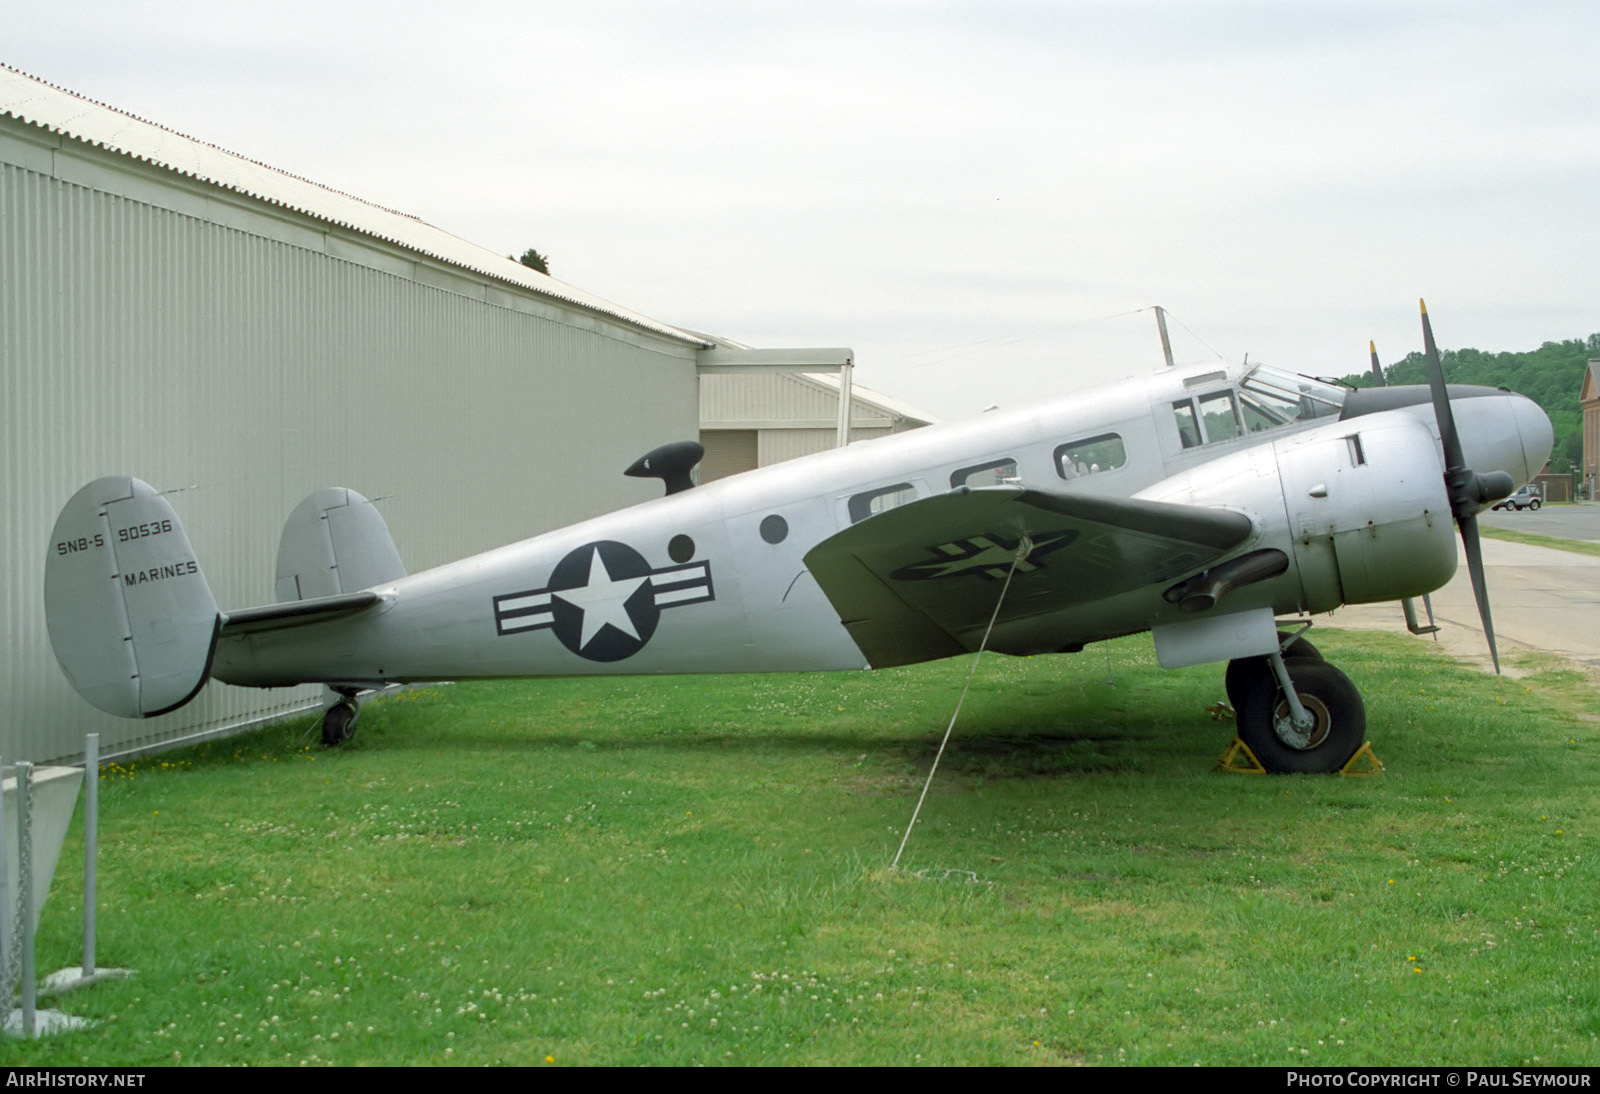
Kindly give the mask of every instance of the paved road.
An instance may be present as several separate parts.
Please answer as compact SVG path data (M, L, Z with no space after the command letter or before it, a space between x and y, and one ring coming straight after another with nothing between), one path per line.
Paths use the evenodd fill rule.
M1547 505L1536 511L1492 511L1481 514L1479 520L1482 526L1505 528L1536 534L1564 538L1600 542L1600 503L1582 503L1570 505Z
M1482 545L1494 623L1503 665L1519 651L1542 649L1578 663L1600 678L1600 557L1483 538ZM1487 667L1489 661L1465 562L1462 556L1455 579L1432 596L1440 643L1452 654ZM1406 632L1399 604L1344 607L1327 618L1327 626ZM1537 513L1493 514L1497 522L1529 519L1523 530L1578 539L1571 531L1550 532L1531 523L1550 513L1566 510L1579 520L1590 519L1600 526L1600 506L1548 507Z

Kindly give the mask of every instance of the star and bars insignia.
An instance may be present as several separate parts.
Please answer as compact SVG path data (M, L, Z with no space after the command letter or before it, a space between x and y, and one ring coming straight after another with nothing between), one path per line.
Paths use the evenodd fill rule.
M610 662L633 656L651 640L662 610L715 600L709 560L655 568L636 550L619 541L598 541L578 547L564 556L551 572L548 586L492 597L497 635L505 636L550 628L568 650L591 661Z

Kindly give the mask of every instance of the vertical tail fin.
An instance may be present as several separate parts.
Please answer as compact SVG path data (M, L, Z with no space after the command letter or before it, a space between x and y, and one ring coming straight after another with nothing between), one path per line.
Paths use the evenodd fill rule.
M291 512L280 538L275 589L279 603L351 593L397 580L406 573L386 524L374 505L356 491L343 488L322 488L306 498Z
M193 698L208 677L220 626L218 608L174 510L153 488L138 479L113 476L96 480L79 490L61 512L53 531L45 570L45 609L52 646L66 677L85 700L103 711L127 718L150 717L178 708Z

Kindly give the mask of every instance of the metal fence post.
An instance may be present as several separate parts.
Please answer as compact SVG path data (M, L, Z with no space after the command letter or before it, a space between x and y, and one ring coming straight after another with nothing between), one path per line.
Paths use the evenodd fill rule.
M24 1037L32 1039L36 1032L36 978L34 964L35 927L32 912L33 903L31 857L31 795L32 763L20 762L16 766L18 824L18 882L22 920L21 968L22 1028Z
M86 737L85 764L85 853L83 951L82 975L86 979L94 976L96 961L96 893L98 830L98 805L99 733L88 733Z

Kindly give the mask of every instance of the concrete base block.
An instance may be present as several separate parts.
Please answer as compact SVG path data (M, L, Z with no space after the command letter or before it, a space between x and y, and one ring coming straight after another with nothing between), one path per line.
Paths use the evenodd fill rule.
M118 968L100 968L86 977L81 966L62 969L50 974L40 982L37 991L40 996L51 996L61 994L107 980L126 978L132 975L133 970Z
M72 1030L87 1028L93 1024L90 1020L53 1010L36 1010L34 1038ZM11 1011L0 1028L5 1035L18 1038L23 1037L23 1014L19 1007Z

